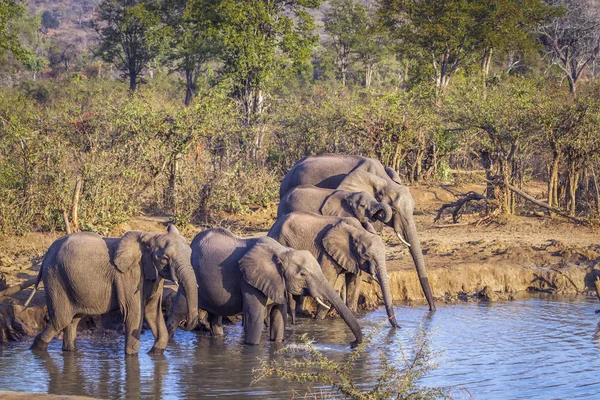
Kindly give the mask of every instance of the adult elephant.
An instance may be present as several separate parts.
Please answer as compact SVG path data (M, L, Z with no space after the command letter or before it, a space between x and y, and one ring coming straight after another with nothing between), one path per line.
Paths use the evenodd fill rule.
M392 168L386 168L376 159L353 155L343 155L325 154L317 156L306 157L297 162L290 170L283 179L280 188L280 198L294 188L303 185L314 185L318 187L343 190L354 192L364 191L372 194L379 200L389 205L394 213L392 217L386 224L394 229L400 241L409 246L409 250L415 264L422 288L429 305L430 311L435 311L435 305L425 266L423 255L413 216L414 206L414 201L408 188L401 184L398 174Z
M292 212L278 219L267 234L283 245L300 250L307 250L316 258L329 282L336 288L346 286L346 292L342 294L350 308L356 312L361 280L359 275L362 270L376 279L381 286L383 298L388 318L392 326L398 326L393 309L392 298L386 266L385 248L380 236L374 233L369 232L354 218L346 218L320 215L308 212ZM294 319L294 307L292 307L292 318Z
M354 217L364 224L377 221L388 222L392 217L392 209L388 204L376 200L374 196L366 192L350 192L343 190L320 188L313 185L303 185L292 189L281 198L278 208L277 214L278 218L293 211L305 211L325 215L343 217Z
M198 283L198 306L208 312L212 334L221 334L220 323L221 317L243 313L244 329L244 341L248 344L259 344L267 307L272 307L270 313L270 341L283 341L287 310L286 293L312 296L319 302L328 301L335 307L352 331L356 340L354 344L362 342L361 330L355 317L327 281L314 257L308 251L299 251L283 246L270 237L252 238L241 238L222 228L214 228L198 234L191 243L192 253L192 262ZM185 302L182 293L178 293L167 321L169 336L173 335L183 316Z
M174 225L170 225L166 234L133 231L127 232L122 238L104 238L96 234L87 232L75 233L56 240L46 253L38 276L44 283L49 320L47 325L35 339L31 348L35 350L46 350L49 343L60 331L64 330L63 351L74 351L77 325L83 316L101 314L120 309L123 315L126 334L125 347L126 354L137 354L143 316L156 339L150 353L162 353L167 346L168 336L161 308L164 279L170 279L179 283L188 300L186 329L194 329L198 319L197 284L190 260L191 256L190 247Z

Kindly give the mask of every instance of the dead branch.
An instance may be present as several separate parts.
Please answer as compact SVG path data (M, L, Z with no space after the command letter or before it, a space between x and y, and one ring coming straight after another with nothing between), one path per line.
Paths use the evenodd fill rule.
M37 279L37 277L30 279L26 281L10 287L0 292L0 297L8 297L13 295L35 284Z
M66 211L62 209L62 213L65 226L65 230L67 234L71 234L72 233L68 216Z
M83 180L81 176L77 176L76 182L73 195L71 211L71 220L73 227L73 231L78 232L79 231L78 218L78 207Z
M457 223L460 217L460 211L468 202L476 200L483 200L487 202L487 198L481 194L471 191L461 196L463 197L455 202L443 204L433 221L436 222L441 218L442 214L445 209L454 207L454 210L452 212L453 222Z
M536 199L532 196L514 186L507 184L506 186L507 188L523 198L531 202L556 214L564 217L577 223L583 224L587 224L589 223L585 220L571 216L566 212L556 208L552 207L545 203L541 201Z

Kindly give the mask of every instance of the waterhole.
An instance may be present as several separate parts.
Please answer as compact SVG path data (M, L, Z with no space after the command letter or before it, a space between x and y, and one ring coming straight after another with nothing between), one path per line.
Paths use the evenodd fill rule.
M453 398L500 399L551 399L600 398L600 316L594 313L599 306L597 299L586 297L532 296L511 301L490 303L438 304L438 310L431 315L425 306L398 306L394 309L402 329L394 329L382 324L386 316L383 308L363 315L359 319L365 333L375 328L374 340L353 370L354 380L368 386L374 382L381 366L381 356L401 365L403 355L410 355L420 331L427 339L437 366L421 382L425 386L451 387ZM84 395L102 398L189 398L218 397L288 398L306 393L306 386L270 377L250 386L260 361L281 357L275 345L265 341L259 346L242 345L242 326L225 326L225 338L212 338L203 333L179 331L163 356L146 355L152 344L151 332L143 332L139 357L124 357L124 336L114 332L78 337L76 353L62 353L60 341L55 339L50 345L47 354L35 354L28 350L31 340L0 347L0 390L24 391L68 395ZM350 352L351 333L340 319L321 321L301 319L299 325L287 327L287 344L297 341L302 333L313 339L315 347L334 360L343 361ZM327 392L326 388L312 387L312 394Z

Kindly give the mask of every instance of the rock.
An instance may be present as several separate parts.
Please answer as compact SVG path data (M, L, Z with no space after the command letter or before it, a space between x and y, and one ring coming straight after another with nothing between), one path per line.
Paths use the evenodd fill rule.
M485 300L486 301L497 301L499 296L486 285L482 290L477 293L477 296L481 299Z

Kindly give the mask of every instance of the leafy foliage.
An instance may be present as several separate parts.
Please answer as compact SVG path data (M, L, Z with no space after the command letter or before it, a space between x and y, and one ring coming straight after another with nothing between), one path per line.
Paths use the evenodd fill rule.
M299 358L297 353L298 345L288 346L279 352L289 357L279 360L269 361L261 360L261 366L254 371L255 375L254 384L268 376L277 376L284 380L307 383L310 389L312 384L323 385L332 389L335 393L348 399L359 400L410 399L431 399L450 398L446 388L430 388L421 386L418 382L436 367L433 361L433 355L426 337L422 331L415 341L415 350L412 356L407 355L403 345L399 344L402 354L402 366L389 360L385 353L380 352L380 370L372 385L367 385L363 382L357 383L352 376L352 372L357 362L364 357L368 347L373 345L373 338L374 332L371 332L361 344L354 349L343 363L335 362L314 347L311 342L306 336L302 337L302 346L307 354Z

